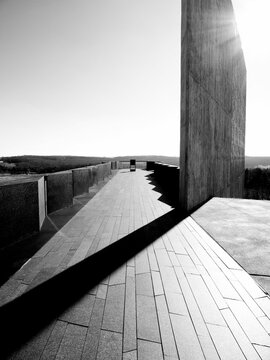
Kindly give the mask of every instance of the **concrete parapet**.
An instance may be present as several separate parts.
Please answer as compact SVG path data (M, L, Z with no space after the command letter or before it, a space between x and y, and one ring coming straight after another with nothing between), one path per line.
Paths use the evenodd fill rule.
M153 161L147 161L146 164L146 170L148 171L155 170L155 162Z
M40 179L23 180L0 186L0 227L1 231L0 242L0 248L7 246L21 238L39 231L45 217L45 207L44 184L44 177L38 178Z
M88 193L89 189L90 182L89 177L89 169L87 168L81 168L79 169L74 169L72 170L73 182L73 195L76 196L86 193Z
M170 194L176 197L179 196L179 183L180 171L179 167L167 164L160 163L156 162L155 164L154 162L154 173L155 177L161 186ZM153 165L152 163L151 166Z
M71 171L66 171L61 173L50 174L46 176L47 194L47 213L51 213L62 208L70 206L73 204L73 180Z
M111 170L117 170L119 167L119 161L112 161L111 164Z
M88 192L90 187L98 183L111 175L111 162L73 170L50 174L40 177L34 177L30 179L22 179L1 185L0 188L0 248L7 246L40 230L47 213L49 214L53 212L72 205L74 196L80 195Z

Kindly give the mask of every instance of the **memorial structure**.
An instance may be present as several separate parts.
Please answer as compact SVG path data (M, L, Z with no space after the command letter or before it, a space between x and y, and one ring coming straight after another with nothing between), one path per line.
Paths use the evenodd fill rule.
M244 184L245 150L245 116L246 94L246 69L240 39L238 34L231 0L182 0L181 59L181 128L180 161L180 203L184 210L190 211L196 208L214 196L225 197L242 197Z

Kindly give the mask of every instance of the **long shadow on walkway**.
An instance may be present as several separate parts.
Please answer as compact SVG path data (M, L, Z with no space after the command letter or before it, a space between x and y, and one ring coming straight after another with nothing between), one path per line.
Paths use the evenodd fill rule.
M42 329L71 305L81 298L85 294L102 280L161 236L172 228L185 217L176 210L173 210L126 236L59 274L47 281L0 308L1 358L9 354L22 345L35 334Z

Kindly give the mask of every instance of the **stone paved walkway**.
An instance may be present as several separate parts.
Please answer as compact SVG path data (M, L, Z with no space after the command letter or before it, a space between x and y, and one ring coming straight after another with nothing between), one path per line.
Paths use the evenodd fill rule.
M190 217L180 221L171 207L158 199L162 195L155 190L148 172L140 170L133 172L122 170L88 203L0 289L0 298L2 306L0 313L12 317L11 331L23 322L17 317L22 315L24 307L20 306L20 295L26 292L24 305L28 300L37 306L31 309L37 324L45 310L52 317L18 349L7 357L18 359L67 359L130 360L219 359L223 360L260 359L270 359L270 299L243 269ZM58 311L53 311L54 301ZM38 299L44 299L41 307ZM70 303L64 301L69 295ZM38 297L36 288L42 296Z

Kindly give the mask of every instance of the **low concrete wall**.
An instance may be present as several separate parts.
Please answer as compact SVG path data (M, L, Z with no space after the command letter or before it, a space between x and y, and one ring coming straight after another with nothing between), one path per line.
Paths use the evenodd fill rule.
M151 164L151 167L154 167L154 175L156 179L163 189L170 195L177 198L178 200L179 192L179 185L180 171L179 167L167 164L160 163L156 162L157 163Z
M155 163L156 165L155 161L147 161L146 166L146 170L151 171L151 170L155 170Z
M73 179L71 171L66 171L61 173L50 174L46 176L47 190L47 212L50 213L65 207L71 206L73 203Z
M44 179L43 177L39 179L23 180L0 186L0 230L1 234L0 239L0 249L16 241L21 238L39 231L42 225L45 215L44 186Z
M90 187L102 181L111 174L111 162L108 163L57 173L48 174L44 176L27 179L21 179L0 185L0 248L3 248L40 230L47 213L51 213L73 204L73 197L84 193L88 193Z
M73 182L73 196L77 196L88 192L90 184L89 177L89 169L87 168L82 168L80 169L76 169L72 170Z
M115 170L119 169L119 161L112 161L111 164L111 170Z
M76 169L72 170L73 176L73 195L76 196L86 193L88 193L90 187L102 181L106 178L111 175L111 170L112 166L110 162L106 163L97 165L84 168Z
M46 204L45 185L45 181L44 177L43 177L38 180L38 195L39 213L39 229L41 229L41 228L46 216Z

